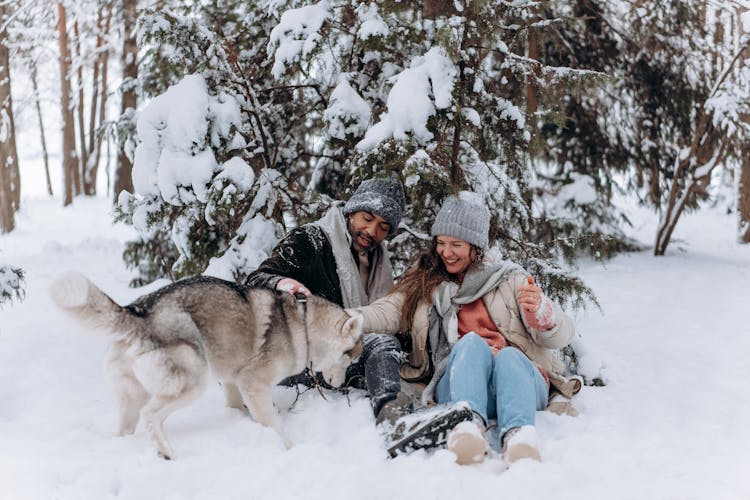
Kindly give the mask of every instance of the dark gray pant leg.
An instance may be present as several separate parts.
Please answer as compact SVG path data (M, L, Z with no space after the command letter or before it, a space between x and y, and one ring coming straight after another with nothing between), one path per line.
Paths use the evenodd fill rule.
M403 358L403 353L397 340L393 335L372 333L363 335L363 349L359 360L347 369L346 386L361 388L367 390L369 394L373 411L376 416L384 404L389 401L395 399L400 389L399 367Z

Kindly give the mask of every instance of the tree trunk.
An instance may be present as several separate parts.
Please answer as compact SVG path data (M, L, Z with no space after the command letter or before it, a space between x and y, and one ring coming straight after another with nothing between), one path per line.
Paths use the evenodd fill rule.
M20 188L18 173L18 166L13 119L13 114L11 94L10 65L10 57L9 50L6 44L8 37L6 29L7 8L5 3L0 3L0 125L0 232L5 233L12 231L15 227L14 214L18 207L20 199L18 195Z
M15 228L14 212L12 202L12 198L10 176L9 169L4 165L0 167L0 233L7 233L11 231ZM0 145L0 161L6 161L5 142Z
M103 132L102 126L105 119L107 92L107 70L109 50L109 46L105 46L105 38L108 36L112 12L111 5L106 5L99 12L97 19L97 37L96 46L97 56L94 61L93 72L92 95L91 99L87 161L84 165L84 193L88 195L95 195Z
M679 165L676 170L677 174L673 182L664 219L660 225L654 251L655 256L663 256L671 240L672 235L678 221L689 201L699 192L703 190L708 186L713 169L723 160L728 143L726 139L717 137L716 133L713 129L703 139L701 146L706 145L693 156L691 155L684 161L679 161ZM681 171L687 179L687 185L679 199L675 197L677 180ZM698 163L706 171L699 177L695 177L694 170L687 167L693 158L697 159Z
M422 0L422 14L425 19L435 19L441 16L448 16L457 13L457 11L453 0Z
M745 244L750 243L750 150L746 145L742 152L738 182L737 202L738 218L738 232L737 239L739 243ZM747 15L748 7L739 7L736 18L737 20L737 33L740 41L745 36L744 25L741 19L743 14ZM742 55L743 58L746 62L750 57L750 48L746 47ZM750 115L741 115L742 121L750 125Z
M137 0L123 0L122 4L124 37L122 56L123 75L121 109L121 117L127 113L134 113L137 105L136 87L137 73L137 42L133 32L136 19ZM114 194L115 203L120 192L125 191L133 192L132 171L132 164L125 151L125 141L120 138L119 143L118 161L116 166Z
M108 96L108 67L110 51L110 47L108 43L106 49L102 52L101 69L101 98L99 104L100 108L99 113L99 128L97 134L95 154L95 161L96 169L95 176L98 171L98 167L101 155L102 144L104 140L105 132L103 125L105 121ZM109 152L109 137L107 143L108 149L106 157L107 191L108 194L111 188L110 177L110 170L109 168L111 156ZM109 3L105 25L104 36L109 36L112 14L112 5Z
M737 242L745 244L750 243L750 153L747 149L743 152L740 166L738 182L738 195L737 205L738 215L738 229Z
M61 0L57 2L58 13L58 27L60 54L61 108L63 125L62 129L63 135L63 145L62 149L63 163L63 178L64 190L63 205L66 206L71 204L76 193L76 186L79 181L78 176L78 160L76 148L74 115L70 105L71 88L69 74L71 58L68 42L66 16L66 10Z
M538 110L538 104L536 80L538 76L538 72L536 69L527 76L525 88L526 98L526 115L528 122L528 129L534 137L537 132L537 118L536 114ZM535 61L539 61L540 55L537 34L534 29L527 29L527 57ZM532 21L539 21L539 16L535 15ZM540 7L534 10L543 9L543 3L540 2Z
M31 70L31 80L34 93L34 99L37 115L40 133L40 144L42 149L44 166L47 189L49 196L53 197L53 191L50 174L49 165L49 158L46 141L41 106L39 94L36 61L33 60Z
M88 160L85 127L84 112L83 68L80 44L80 35L77 18L73 24L75 55L76 55L77 69L76 68L78 91L78 97L76 105L78 128L78 146L80 150L79 175L79 182L77 186L77 194L85 193L86 177L86 173Z
M95 48L96 57L94 59L92 75L92 90L90 108L88 135L88 143L87 156L91 155L95 148L95 138L97 123L97 105L99 97L99 74L101 61L102 57L100 52L103 42L102 34L104 9L102 7L98 13L96 25L97 33L97 38ZM84 186L87 186L85 181Z

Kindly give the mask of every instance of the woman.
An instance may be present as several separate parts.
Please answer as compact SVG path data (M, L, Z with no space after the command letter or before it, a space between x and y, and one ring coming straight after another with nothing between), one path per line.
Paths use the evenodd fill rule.
M401 368L401 378L414 382L429 380L422 397L424 404L466 401L474 413L475 419L457 425L448 435L448 448L456 454L458 464L482 462L488 450L485 433L488 420L497 418L501 438L503 459L510 464L524 457L540 460L534 428L535 412L546 407L551 388L569 398L581 388L580 380L562 377L563 366L553 351L566 346L574 336L572 321L556 304L549 300L521 267L506 261L495 263L483 262L484 250L488 247L489 211L474 193L465 192L447 199L437 215L431 231L433 238L430 250L405 274L391 293L369 306L357 309L364 317L365 331L391 332L409 332L412 346L408 361Z

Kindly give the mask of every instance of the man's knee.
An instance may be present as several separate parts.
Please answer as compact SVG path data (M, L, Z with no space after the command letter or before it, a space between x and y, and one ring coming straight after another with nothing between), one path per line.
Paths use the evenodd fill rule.
M392 356L400 361L403 356L402 350L400 344L396 338L393 335L372 333L373 334L366 334L363 338L363 349L361 357L365 359L375 356L381 356L385 355Z

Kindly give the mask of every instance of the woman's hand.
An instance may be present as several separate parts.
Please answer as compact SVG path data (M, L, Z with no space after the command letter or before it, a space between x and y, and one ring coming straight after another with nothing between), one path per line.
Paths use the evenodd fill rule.
M517 302L522 309L526 322L530 327L540 331L546 331L552 329L555 324L553 303L542 292L541 288L535 285L533 277L529 275L526 279L526 282L517 288Z
M516 296L518 304L527 312L531 313L535 313L538 311L543 299L542 289L535 284L533 277L530 275L525 279L527 279L526 283L518 287Z

